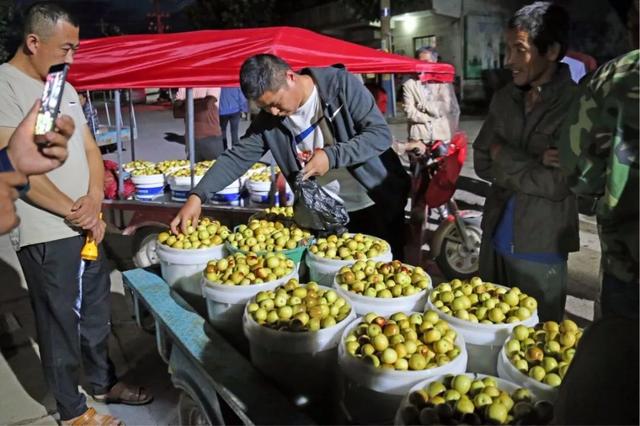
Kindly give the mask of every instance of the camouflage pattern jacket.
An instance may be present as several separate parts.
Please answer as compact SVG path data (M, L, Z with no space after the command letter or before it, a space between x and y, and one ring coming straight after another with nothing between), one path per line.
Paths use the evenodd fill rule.
M571 192L562 170L542 165L542 155L546 149L556 145L566 112L575 94L576 85L571 79L569 68L564 64L558 64L558 69L550 81L540 87L540 101L529 113L525 113L525 92L511 82L494 94L488 115L473 145L475 171L479 177L491 182L492 186L485 202L482 225L484 238L492 238L509 198L515 195L515 208L512 252L517 253L567 253L579 250L578 215L576 197ZM490 158L490 146L494 143L500 144L501 148L495 159Z
M560 151L562 166L569 175L570 188L577 194L598 197L596 211L603 255L604 271L624 281L632 281L638 277L639 189L638 159L639 141L638 137L639 123L639 63L640 51L634 50L603 65L582 85L580 95L571 106L562 134L563 139L571 142L562 145Z

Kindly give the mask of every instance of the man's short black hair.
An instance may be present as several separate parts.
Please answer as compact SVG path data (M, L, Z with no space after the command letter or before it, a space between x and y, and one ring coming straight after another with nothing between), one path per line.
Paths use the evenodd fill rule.
M49 1L41 1L30 6L25 13L24 18L23 35L26 39L27 34L36 34L41 37L45 38L52 34L53 28L59 20L67 22L75 27L79 27L79 22L73 15L57 3Z
M560 61L565 55L568 48L569 38L569 15L565 9L553 3L544 1L537 1L520 9L512 16L508 22L508 29L518 29L527 32L534 45L542 55L546 54L549 48L555 43L560 44L560 49L557 61Z
M292 68L282 59L277 56L270 54L257 54L245 60L241 67L240 74L240 86L246 98L252 100L256 100L262 96L265 92L270 91L274 92L281 88L286 82L286 71Z

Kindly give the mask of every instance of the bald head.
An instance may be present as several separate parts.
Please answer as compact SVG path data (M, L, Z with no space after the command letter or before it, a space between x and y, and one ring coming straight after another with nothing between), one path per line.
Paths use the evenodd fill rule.
M59 5L53 2L46 1L33 4L27 11L25 16L23 32L23 39L27 38L29 34L35 34L42 39L48 39L54 33L56 25L60 21L69 23L74 27L78 27L79 23L72 15Z

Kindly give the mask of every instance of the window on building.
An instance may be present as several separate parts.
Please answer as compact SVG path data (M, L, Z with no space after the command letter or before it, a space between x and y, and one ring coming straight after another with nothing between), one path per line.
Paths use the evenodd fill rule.
M419 48L424 47L428 47L437 48L436 37L435 35L429 35L425 36L415 37L413 39L413 50L414 52L418 50Z

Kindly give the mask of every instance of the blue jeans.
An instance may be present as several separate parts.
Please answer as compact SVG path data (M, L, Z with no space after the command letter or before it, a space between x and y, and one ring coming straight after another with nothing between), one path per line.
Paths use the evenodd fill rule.
M625 282L605 272L603 276L601 292L601 309L603 317L615 315L637 320L639 317L638 313L639 295L639 283L637 278L631 282Z

